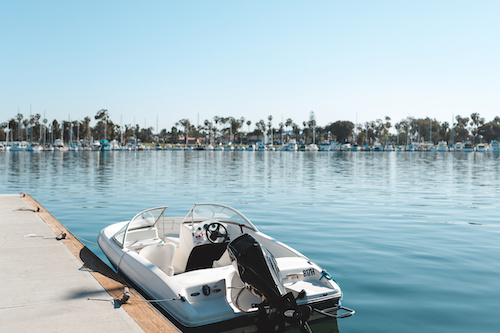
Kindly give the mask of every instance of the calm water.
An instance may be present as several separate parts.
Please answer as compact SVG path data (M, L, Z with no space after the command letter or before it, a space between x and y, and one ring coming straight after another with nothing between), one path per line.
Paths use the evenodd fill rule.
M356 310L356 316L338 321L339 332L500 332L500 155L488 153L434 153L296 152L213 152L141 151L137 152L88 152L0 153L0 193L29 193L78 236L95 242L98 232L108 224L130 218L141 209L167 204L171 215L182 216L197 202L214 202L227 204L238 209L251 219L262 231L288 244L310 257L330 272L341 286L344 293L343 304ZM104 257L97 245L87 244L91 250Z

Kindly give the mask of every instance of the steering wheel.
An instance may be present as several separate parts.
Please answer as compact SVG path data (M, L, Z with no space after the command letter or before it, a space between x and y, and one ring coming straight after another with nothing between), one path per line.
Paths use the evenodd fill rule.
M206 232L207 238L211 243L216 244L222 243L228 239L228 233L226 227L222 224L218 222L213 222L204 227L206 228Z

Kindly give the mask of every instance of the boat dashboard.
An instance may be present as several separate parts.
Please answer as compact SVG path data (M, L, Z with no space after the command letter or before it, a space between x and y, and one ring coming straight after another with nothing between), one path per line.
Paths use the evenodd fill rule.
M184 231L188 230L192 236L192 241L195 246L209 244L229 243L233 239L246 232L252 229L245 225L227 221L221 221L214 219L208 219L203 221L193 222L186 222L182 224L179 237L182 238L188 236L187 233L182 231L184 228Z
M241 234L242 230L238 224L233 224L212 219L195 222L183 223L180 228L179 241L174 259L174 265L176 273L185 272L205 268L209 268L213 267L214 261L218 261L227 249L227 244L234 238Z

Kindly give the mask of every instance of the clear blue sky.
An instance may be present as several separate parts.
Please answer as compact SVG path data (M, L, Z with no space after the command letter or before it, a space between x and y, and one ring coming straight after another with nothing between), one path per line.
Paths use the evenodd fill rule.
M320 126L340 119L361 122L390 116L394 123L408 116L435 118L440 121L451 121L452 115L468 116L474 111L489 120L500 113L500 1L494 0L346 1L103 1L3 0L0 5L0 122L14 117L18 110L26 116L31 112L45 114L48 119L79 120L88 115L93 117L99 109L106 108L114 122L156 127L157 116L160 128L170 129L178 119L187 118L194 124L218 116L244 117L254 123L272 114L275 127L283 119L292 118L297 124L308 120L312 109Z

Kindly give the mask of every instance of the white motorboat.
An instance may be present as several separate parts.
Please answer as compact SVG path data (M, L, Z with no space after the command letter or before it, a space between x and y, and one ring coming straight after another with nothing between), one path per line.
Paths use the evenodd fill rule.
M64 143L62 139L56 139L54 142L55 151L67 151L68 149L68 148Z
M195 143L195 144L192 150L197 151L202 151L206 150L206 147L205 146L200 144L201 143Z
M55 150L53 146L49 144L45 144L43 147L43 150L46 151L53 151Z
M126 148L127 147L126 151L127 150L132 151L136 151L137 149L137 147L134 140L133 142L129 141L127 144Z
M500 145L498 141L494 140L492 142L491 140L490 146L490 150L493 152L500 152Z
M322 151L330 151L330 142L326 140L322 141L321 141L319 150Z
M42 146L35 142L28 144L27 148L26 146L26 151L37 152L41 152L42 150Z
M288 151L296 151L298 150L298 146L296 140L294 139L290 139L285 145L285 150Z
M94 141L92 144L92 151L100 151L102 150L101 146L100 141Z
M340 150L343 151L350 151L352 148L351 144L349 143L351 142L346 141L341 145Z
M331 142L330 145L330 151L340 151L341 149L341 145L337 142Z
M21 142L13 142L12 147L11 145L10 151L26 151L27 146L27 142L23 141Z
M474 152L474 148L473 144L469 141L466 141L463 147L462 151L465 152Z
M307 146L306 147L306 151L319 151L319 149L317 145L313 143L312 143Z
M383 151L383 147L381 143L377 141L373 144L373 151Z
M256 144L256 151L266 151L267 149L266 145L261 141L258 141Z
M100 247L116 270L162 307L165 312L179 324L187 328L205 328L209 331L219 331L213 326L238 327L245 325L271 325L263 331L274 331L277 325L294 325L300 327L302 332L310 332L307 321L319 316L341 318L351 316L355 312L340 305L342 293L340 288L328 272L294 249L262 233L243 215L231 207L215 204L195 204L185 217L164 217L167 207L152 208L137 214L132 220L113 224L103 229L99 234L98 241Z
M476 145L476 152L487 152L488 148L488 146L487 145L483 143L480 143Z
M385 145L385 146L384 150L387 151L394 151L394 148L391 142L387 142Z
M438 142L437 151L440 152L446 152L448 150L448 146L446 141L442 140Z

